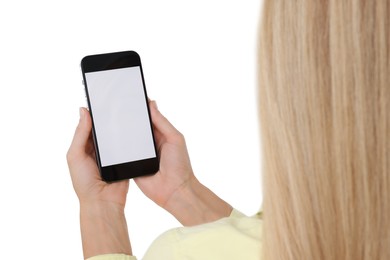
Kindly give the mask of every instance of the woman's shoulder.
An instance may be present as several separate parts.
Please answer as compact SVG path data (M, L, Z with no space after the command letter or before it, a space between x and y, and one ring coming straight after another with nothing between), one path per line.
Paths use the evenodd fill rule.
M166 233L170 233L177 239L182 239L186 237L189 239L195 240L198 236L202 237L202 240L207 239L207 237L217 237L222 240L237 239L241 237L252 237L257 240L261 240L262 226L262 219L256 215L251 217L249 217L236 210L233 210L232 214L228 217L212 222L200 225L189 227L174 228Z
M162 254L166 259L183 259L186 257L192 257L189 259L259 259L261 251L262 229L262 219L257 215L252 217L248 217L236 210L233 210L232 214L228 217L210 223L189 227L175 228L164 233L157 238L150 247L146 254L144 259L155 259Z

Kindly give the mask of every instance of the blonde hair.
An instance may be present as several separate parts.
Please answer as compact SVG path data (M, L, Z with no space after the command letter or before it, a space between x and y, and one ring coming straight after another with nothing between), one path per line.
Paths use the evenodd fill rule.
M265 260L371 259L390 259L390 17L390 2L386 0L365 1L355 0L265 0L259 38L259 107L263 149L264 235Z

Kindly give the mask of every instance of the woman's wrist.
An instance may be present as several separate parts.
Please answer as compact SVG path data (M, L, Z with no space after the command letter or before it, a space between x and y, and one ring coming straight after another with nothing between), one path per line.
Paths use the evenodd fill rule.
M80 204L80 220L84 257L86 258L101 254L120 253L131 255L132 254L125 215L124 212L124 208L120 205L108 202L84 202Z
M173 194L164 207L169 212L181 223L185 226L191 226L215 221L224 217L228 217L231 213L233 209L231 206L220 198L210 190L199 182L196 178L193 178L184 186Z

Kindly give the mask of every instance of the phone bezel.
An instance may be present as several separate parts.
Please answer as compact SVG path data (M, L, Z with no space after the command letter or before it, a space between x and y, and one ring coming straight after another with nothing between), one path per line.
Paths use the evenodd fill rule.
M159 160L150 112L148 99L140 56L134 51L125 51L123 52L107 53L103 54L89 55L84 57L81 62L81 67L85 92L89 110L92 120L92 132L95 149L97 163L102 179L107 182L112 182L156 173L159 169ZM84 73L131 67L139 66L142 80L145 99L152 135L156 157L142 160L129 162L102 167L101 163L98 144L95 131L93 111L90 100L88 89L88 84Z

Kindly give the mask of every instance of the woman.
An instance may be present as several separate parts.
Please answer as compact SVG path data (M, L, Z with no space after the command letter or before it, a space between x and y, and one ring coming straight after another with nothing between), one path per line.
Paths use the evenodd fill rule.
M155 102L151 102L151 113L161 157L160 172L154 176L136 179L137 184L147 196L174 215L186 227L168 231L152 244L144 259L382 259L390 259L390 31L390 4L387 0L369 1L346 0L298 1L265 0L259 42L259 107L261 123L264 160L264 192L263 219L243 216L201 184L193 175L183 137L158 110ZM108 185L100 180L93 155L93 145L90 138L91 124L89 115L85 109L81 109L81 119L67 157L74 187L81 204L81 227L84 257L94 259L132 259L124 212L128 181ZM114 256L101 254L120 253Z

